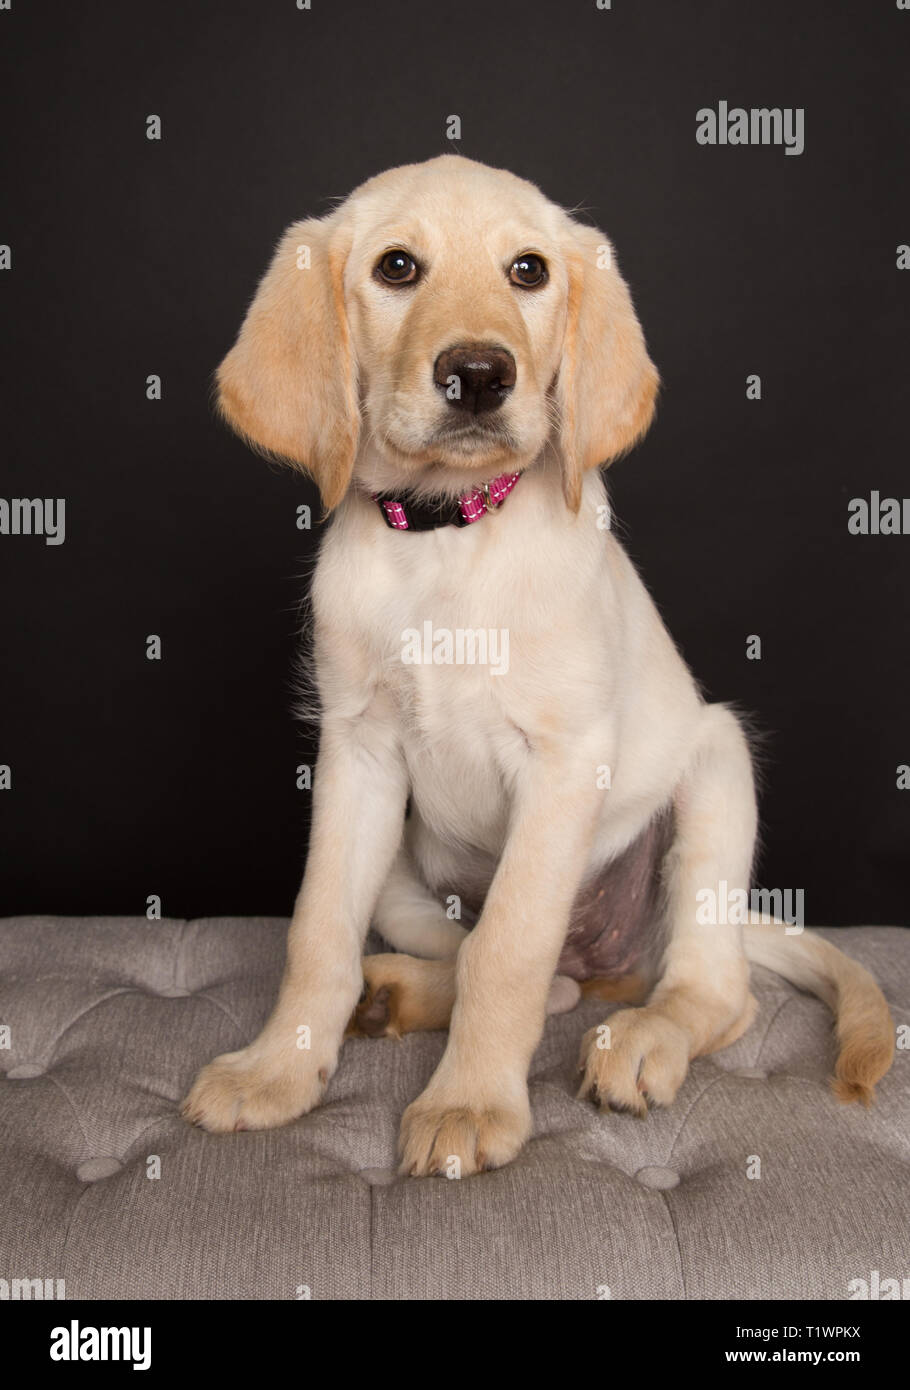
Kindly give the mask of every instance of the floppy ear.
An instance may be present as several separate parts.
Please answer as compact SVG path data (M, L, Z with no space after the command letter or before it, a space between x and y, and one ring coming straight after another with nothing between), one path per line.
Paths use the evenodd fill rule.
M219 409L232 427L257 450L303 468L315 479L327 511L338 505L349 484L359 433L359 416L349 333L344 308L342 279L351 236L335 216L293 223L285 232L248 311L235 344L216 373Z
M573 222L568 247L569 290L565 340L556 389L560 415L560 441L564 467L563 484L567 504L574 512L579 509L584 471L609 462L633 446L646 431L653 417L659 376L650 359L628 289L615 264L612 247L600 231Z

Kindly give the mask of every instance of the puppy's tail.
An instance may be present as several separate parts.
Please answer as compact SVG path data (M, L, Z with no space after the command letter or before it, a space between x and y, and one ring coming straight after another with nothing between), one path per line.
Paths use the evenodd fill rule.
M748 959L774 971L798 987L820 997L834 1013L839 1050L831 1088L843 1104L858 1100L868 1107L874 1097L874 1087L892 1065L895 1047L895 1029L889 1007L875 979L864 967L822 937L808 930L787 936L782 922L759 925L757 915L752 925L744 927L744 943Z

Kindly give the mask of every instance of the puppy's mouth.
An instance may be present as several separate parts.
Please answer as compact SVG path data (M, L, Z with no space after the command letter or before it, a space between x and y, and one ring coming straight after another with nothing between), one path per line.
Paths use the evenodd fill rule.
M447 451L453 451L462 456L467 454L510 451L520 452L520 442L502 422L486 421L476 416L465 420L444 422L432 434L427 441L428 449L441 447Z
M470 475L479 470L503 471L527 462L529 445L503 416L465 414L457 416L452 412L451 418L437 416L424 424L422 429L415 428L417 422L408 420L406 415L384 427L380 425L370 432L377 451L389 464L409 471L433 466L456 469Z

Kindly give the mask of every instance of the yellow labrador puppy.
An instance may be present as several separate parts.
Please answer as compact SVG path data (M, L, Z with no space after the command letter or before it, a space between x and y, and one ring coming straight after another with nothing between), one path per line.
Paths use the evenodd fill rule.
M650 425L659 380L609 242L515 176L454 155L373 177L326 218L293 223L282 239L217 380L225 418L257 448L312 474L332 519L321 547L312 595L321 735L308 860L289 935L286 969L275 1009L257 1040L203 1068L183 1105L184 1115L214 1132L282 1125L319 1104L347 1032L378 1034L449 1025L448 1047L431 1081L402 1117L402 1171L430 1175L459 1158L463 1175L511 1161L532 1130L526 1075L549 1008L569 1008L581 991L629 1003L583 1039L581 1093L608 1107L638 1112L673 1100L693 1057L729 1045L753 1020L748 961L758 961L827 1000L838 1019L837 1095L866 1101L893 1058L893 1022L870 974L820 937L723 907L747 896L757 829L750 750L735 715L704 701L610 524L601 466L629 449ZM396 953L360 958L371 921Z

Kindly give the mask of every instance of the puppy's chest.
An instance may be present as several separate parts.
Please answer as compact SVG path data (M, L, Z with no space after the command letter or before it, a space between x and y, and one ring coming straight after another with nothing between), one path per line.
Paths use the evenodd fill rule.
M456 760L460 765L485 767L498 762L511 747L525 746L507 715L510 687L514 680L510 628L469 623L459 611L437 607L432 614L415 614L396 630L388 632L381 663L382 682L394 701L410 756L429 762Z
M506 593L496 592L494 584L484 581L482 568L473 571L435 557L435 564L385 576L365 610L364 639L371 647L385 684L401 706L427 733L446 727L454 712L470 707L474 719L494 718L512 671L512 639L517 626L515 609Z
M512 628L502 604L485 602L482 595L459 593L444 583L410 595L399 594L376 613L371 636L382 685L394 702L415 799L432 820L467 838L496 837L507 810L508 786L527 756L527 742L508 714L517 678Z

